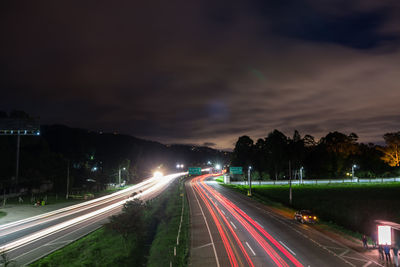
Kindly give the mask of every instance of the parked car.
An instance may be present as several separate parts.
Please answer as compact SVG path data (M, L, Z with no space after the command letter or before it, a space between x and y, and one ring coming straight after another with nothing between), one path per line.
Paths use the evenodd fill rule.
M317 221L317 216L310 211L308 210L299 210L301 211L297 211L294 216L294 219L302 223L316 223Z

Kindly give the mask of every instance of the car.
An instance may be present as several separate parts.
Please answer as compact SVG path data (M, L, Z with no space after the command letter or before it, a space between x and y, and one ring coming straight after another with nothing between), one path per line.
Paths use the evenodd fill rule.
M310 211L308 210L299 210L301 211L297 211L294 216L294 219L302 223L316 223L317 221L317 216Z

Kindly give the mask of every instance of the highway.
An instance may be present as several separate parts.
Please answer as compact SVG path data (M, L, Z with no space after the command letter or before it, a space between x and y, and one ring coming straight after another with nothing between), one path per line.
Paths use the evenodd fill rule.
M187 173L178 173L159 177L151 177L138 184L109 195L57 210L22 220L10 223L4 225L0 225L0 252L5 251L10 259L13 260L16 266L22 266L30 263L52 252L97 229L107 222L109 217L120 212L124 203L135 198L146 200L153 198L160 194L172 181Z
M192 179L185 184L191 212L191 253L190 266L196 266L316 266L382 266L373 259L368 258L354 250L314 229L311 225L304 225L275 213L265 205L257 202L243 195L226 188L213 181L210 175L203 175Z

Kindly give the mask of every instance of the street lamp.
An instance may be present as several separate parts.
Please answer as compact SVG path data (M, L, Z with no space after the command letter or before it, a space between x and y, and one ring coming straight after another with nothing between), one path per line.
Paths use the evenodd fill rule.
M300 170L300 182L302 185L303 181L303 173L304 167L301 167Z
M250 165L248 168L248 179L249 187L248 196L251 196L252 195L251 188L251 171L252 167Z
M352 179L354 179L354 171L356 167L357 169L357 165L354 164L352 167ZM358 177L357 180L358 182Z
M126 168L125 167L121 168L123 169L119 168L118 175L119 179L119 183L118 185L120 188L121 182L121 170L124 170L125 172Z
M220 164L216 164L215 169L217 170L221 170L221 165Z

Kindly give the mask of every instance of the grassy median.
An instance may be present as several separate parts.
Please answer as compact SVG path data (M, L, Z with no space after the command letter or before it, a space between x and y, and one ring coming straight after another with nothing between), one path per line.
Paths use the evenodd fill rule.
M387 183L383 184L349 184L307 185L293 185L293 202L291 206L296 209L308 209L313 211L323 220L327 222L332 222L348 229L362 233L370 234L374 226L374 220L378 219L396 221L400 221L400 187L400 183ZM289 207L289 186L269 185L254 185L252 191L255 198L265 202L278 202ZM246 194L249 186L230 185L225 185Z
M136 201L127 205L123 214L111 218L111 223L51 254L30 265L31 266L152 266L169 266L170 262L175 266L187 266L189 239L189 216L187 203L183 188L183 180L174 183L163 193L158 197L146 203ZM181 218L182 204L185 204L180 235L180 244L176 246L176 241ZM174 256L174 249L176 247L176 256Z

